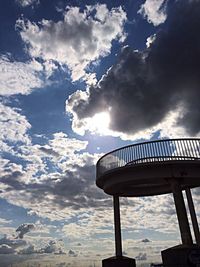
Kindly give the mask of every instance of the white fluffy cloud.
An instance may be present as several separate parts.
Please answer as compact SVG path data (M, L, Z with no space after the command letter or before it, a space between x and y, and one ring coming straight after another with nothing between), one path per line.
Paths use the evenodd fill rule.
M143 17L147 19L149 23L151 23L155 26L157 26L165 22L166 18L167 18L166 9L166 5L167 1L165 0L146 0L144 4L142 4L138 13L142 14Z
M38 24L20 19L17 22L17 26L19 27L21 36L24 42L27 44L29 53L32 57L39 57L46 61L54 60L62 64L66 64L71 72L72 80L77 80L82 77L91 80L91 76L87 77L86 73L89 64L109 54L110 52L113 40L123 41L125 38L123 27L126 20L126 14L121 7L115 8L109 10L105 4L98 4L94 6L87 6L85 10L81 12L78 7L67 7L63 15L64 16L63 20L56 22L48 20L43 20Z
M21 115L16 111L7 106L2 105L2 140L1 140L3 151L7 152L18 159L18 163L11 163L8 159L4 158L0 161L2 177L1 182L2 197L11 203L30 209L37 214L44 217L48 217L58 219L68 216L72 216L75 206L80 207L84 206L97 205L92 196L95 194L97 198L102 198L101 194L96 193L97 188L94 188L95 178L94 166L99 155L93 155L81 151L86 149L88 142L70 138L65 133L55 133L52 138L45 145L33 144L27 132L31 126L27 121L25 117ZM20 146L13 146L16 142L20 142ZM66 209L70 206L73 209ZM59 212L61 208L64 212Z
M9 152L12 148L12 146L9 146L8 143L15 143L20 142L26 144L30 144L31 142L27 132L31 127L30 123L29 123L24 115L20 114L20 110L18 109L12 108L8 106L1 103L0 104L0 134L0 142L1 150L4 151Z
M26 95L32 92L33 89L40 88L45 85L44 84L44 83L40 73L43 69L42 65L40 63L33 59L33 60L26 63L15 61L13 61L6 56L1 56L0 59L0 95L7 96L18 94L24 94Z
M152 34L154 35L149 36L146 41L146 47L149 48L156 39L156 34Z
M49 141L49 147L51 147L54 152L61 156L72 156L75 152L80 151L86 149L88 142L86 141L82 141L74 138L70 138L65 134L61 132L57 133L56 132L53 136L53 139ZM65 148L64 150L62 149Z
M56 240L49 240L47 244L46 244L42 247L36 249L34 245L32 244L31 244L23 249L19 251L19 254L31 255L32 254L55 254L59 255L66 254L63 249L64 249L63 244L60 242Z

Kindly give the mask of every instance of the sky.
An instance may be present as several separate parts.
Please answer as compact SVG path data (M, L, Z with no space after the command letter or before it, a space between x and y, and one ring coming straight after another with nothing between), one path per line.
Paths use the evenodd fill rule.
M167 138L198 137L200 130L199 86L200 82L200 34L200 0L111 0L107 1L53 0L7 0L0 3L0 143L1 152L0 165L1 170L0 185L0 266L31 266L86 267L101 266L101 260L114 255L114 239L112 198L96 186L95 166L98 159L104 154L119 147L139 142ZM135 198L120 198L123 242L123 254L136 259L138 266L147 267L150 262L161 262L160 251L180 243L180 238L173 199L170 195ZM199 189L194 189L193 195L198 217L200 216L200 205Z

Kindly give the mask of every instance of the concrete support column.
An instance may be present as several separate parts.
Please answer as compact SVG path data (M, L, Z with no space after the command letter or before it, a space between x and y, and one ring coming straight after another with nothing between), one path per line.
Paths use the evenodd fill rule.
M188 203L189 211L190 209L190 214L192 222L195 238L197 244L200 245L200 235L198 223L196 215L193 201L191 191L188 187L186 190L185 190Z
M130 258L122 256L122 246L121 231L120 216L120 212L119 197L114 195L113 198L114 214L114 218L115 236L115 243L116 255L113 257L108 258L103 260L102 263L102 267L136 267L136 264L135 259Z
M175 179L173 179L170 181L174 199L177 215L180 230L182 242L185 245L189 245L189 246L193 244L190 228L187 215L186 209L182 192L180 185Z
M115 234L115 245L116 253L116 257L122 257L122 248L121 231L120 215L120 211L119 198L118 196L113 196L114 215Z

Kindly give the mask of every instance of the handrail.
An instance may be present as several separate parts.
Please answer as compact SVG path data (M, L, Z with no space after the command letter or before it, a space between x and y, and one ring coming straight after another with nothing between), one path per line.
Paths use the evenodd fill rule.
M126 166L131 166L133 164L144 163L155 162L159 162L175 160L180 160L180 157L178 156L170 156L172 157L166 156L160 156L158 157L150 157L138 159L127 163ZM181 160L199 160L199 158L194 157L190 157L186 156L185 157L181 157Z
M122 167L129 165L132 163L136 164L145 163L157 162L169 160L200 160L200 138L185 138L183 139L173 139L159 140L134 144L119 148L108 153L103 156L98 160L97 165L97 179L104 174L109 171Z

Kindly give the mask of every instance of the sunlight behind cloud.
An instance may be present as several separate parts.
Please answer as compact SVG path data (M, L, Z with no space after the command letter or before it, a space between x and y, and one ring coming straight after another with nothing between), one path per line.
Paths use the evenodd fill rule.
M110 117L109 113L107 112L102 112L95 114L93 117L88 120L88 127L89 131L93 132L94 133L102 134L102 135L109 131Z

